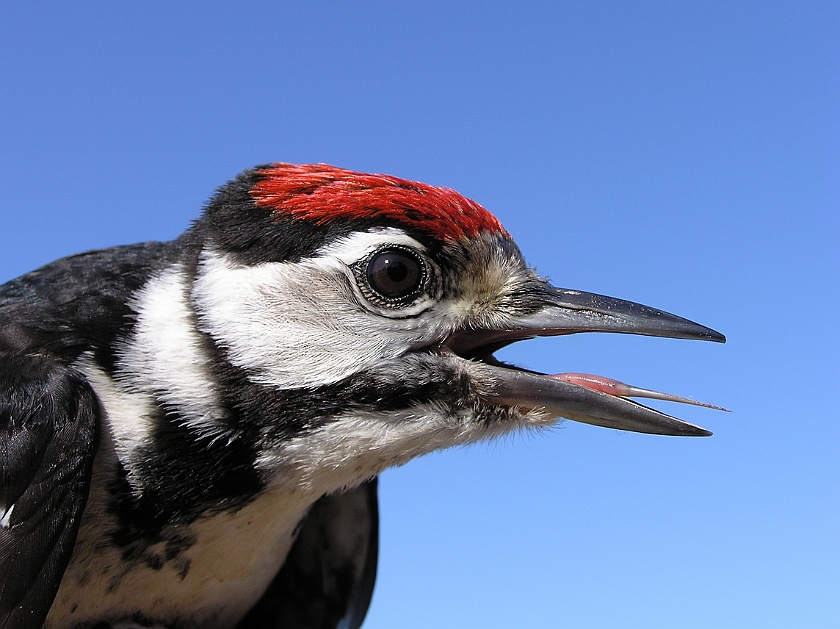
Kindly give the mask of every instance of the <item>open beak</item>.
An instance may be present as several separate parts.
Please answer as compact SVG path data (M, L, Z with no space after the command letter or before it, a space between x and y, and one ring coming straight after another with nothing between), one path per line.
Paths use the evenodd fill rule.
M637 432L678 436L710 436L711 432L632 401L627 397L644 397L698 405L721 410L725 409L680 397L628 385L604 377L581 374L540 374L505 365L491 357L494 351L513 342L539 336L553 336L584 332L608 332L725 342L725 337L714 330L668 313L632 302L599 295L545 285L542 308L531 314L517 318L505 329L467 329L456 332L446 342L447 348L459 355L480 360L491 370L495 382L485 397L488 402L499 405L542 409L556 416L594 425Z

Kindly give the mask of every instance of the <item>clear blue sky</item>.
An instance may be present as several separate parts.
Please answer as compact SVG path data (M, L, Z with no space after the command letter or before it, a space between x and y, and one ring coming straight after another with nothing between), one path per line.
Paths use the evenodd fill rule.
M0 251L0 280L9 279L63 255L98 247L174 237L190 224L214 188L247 166L268 161L325 162L453 187L497 213L533 264L557 284L632 299L686 316L726 333L728 345L606 335L534 340L505 351L504 357L541 371L588 371L725 405L732 415L691 408L671 410L716 432L708 439L678 439L628 434L576 424L431 456L385 474L381 484L382 526L380 573L366 627L460 627L840 627L840 453L838 339L840 292L840 11L836 2L640 2L380 3L42 2L4 2L0 8Z

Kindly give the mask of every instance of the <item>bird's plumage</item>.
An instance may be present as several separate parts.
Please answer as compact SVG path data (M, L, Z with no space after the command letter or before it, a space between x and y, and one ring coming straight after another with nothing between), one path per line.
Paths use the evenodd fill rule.
M326 225L339 222L349 222L357 228L367 222L376 227L392 225L426 234L440 241L452 241L476 236L480 232L505 233L499 220L480 205L452 190L386 175L360 173L323 164L305 166L286 164L275 164L260 170L262 177L249 191L257 206L271 209L278 220L289 218L303 220L316 225Z
M368 175L322 165L271 164L244 172L219 190L192 228L175 241L120 247L61 259L0 288L0 629L75 629L135 624L183 629L263 629L285 627L359 627L367 608L375 579L378 529L375 478L383 470L434 450L552 422L560 415L601 425L668 434L705 434L695 427L601 390L585 379L550 378L501 364L491 354L502 345L532 336L599 330L722 340L717 333L672 315L619 300L553 288L527 265L512 239L490 212L453 191L381 175Z

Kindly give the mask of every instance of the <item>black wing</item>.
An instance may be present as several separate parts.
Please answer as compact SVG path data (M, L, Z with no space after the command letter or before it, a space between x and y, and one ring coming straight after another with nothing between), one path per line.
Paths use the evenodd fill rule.
M378 551L378 523L377 478L346 492L322 497L312 507L282 568L262 598L240 624L239 629L359 629L368 609L375 581Z
M98 433L98 404L94 393L82 375L44 356L0 354L0 629L39 629L48 613L73 550L81 516L87 498Z

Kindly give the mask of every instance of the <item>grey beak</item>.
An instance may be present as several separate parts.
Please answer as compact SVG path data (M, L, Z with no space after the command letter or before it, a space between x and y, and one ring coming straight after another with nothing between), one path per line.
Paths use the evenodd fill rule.
M486 357L500 347L519 340L541 336L551 336L585 332L609 332L675 338L726 342L723 335L709 328L680 317L636 303L604 296L544 285L543 306L530 314L517 318L503 329L473 329L456 332L445 344L459 355ZM592 377L595 384L587 387L587 378L576 378L569 382L560 378L528 372L488 361L495 383L486 396L487 401L500 405L542 409L554 415L585 423L628 431L677 436L709 436L710 432L612 393L599 385L609 380ZM631 397L656 397L673 401L694 403L683 398L623 385Z
M491 365L497 380L491 394L487 396L488 401L500 405L543 409L553 415L588 424L627 431L674 436L710 436L712 432L627 399L554 379L550 377Z
M479 329L459 331L446 343L452 350L461 355L467 354L474 349L491 345L500 347L515 341L541 336L554 336L585 332L606 332L709 341L725 343L725 336L712 329L675 315L633 302L596 294L544 285L543 294L544 307L536 312L516 319L508 328L495 330Z

